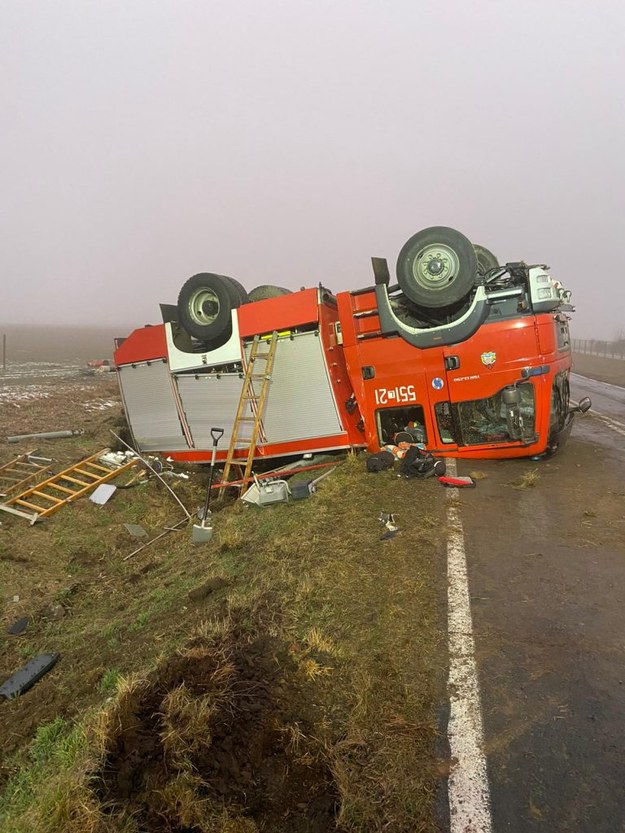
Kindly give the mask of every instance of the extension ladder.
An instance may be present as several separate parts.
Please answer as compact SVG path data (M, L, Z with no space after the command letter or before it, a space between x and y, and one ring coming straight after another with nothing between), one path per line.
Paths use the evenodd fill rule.
M0 467L0 496L4 497L22 488L26 485L39 478L44 473L51 469L51 465L43 465L30 457L35 455L35 450L20 455L13 460Z
M57 511L67 504L115 477L137 464L138 459L133 459L113 470L96 461L109 449L104 449L57 474L0 504L0 510L22 517L30 521L31 525Z
M243 463L235 459L236 452L242 449L247 449L243 479L248 478L252 469L254 456L258 441L262 431L262 420L270 385L278 339L278 334L275 330L269 337L262 338L258 335L254 336L246 366L244 379L223 473L220 494L224 493L232 466L237 465L243 471ZM251 424L251 435L241 436L242 425ZM255 366L257 362L264 362L264 368L261 373ZM260 391L256 393L254 382L260 382ZM268 348L260 350L261 346Z

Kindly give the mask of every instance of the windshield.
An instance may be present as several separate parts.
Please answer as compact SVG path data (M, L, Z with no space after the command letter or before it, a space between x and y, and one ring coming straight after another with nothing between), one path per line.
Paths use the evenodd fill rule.
M508 442L521 438L530 438L534 432L535 403L533 384L524 383L517 386L520 396L518 416L510 412L503 400L503 388L491 397L452 404L448 402L436 403L435 410L441 439L445 443L455 442L459 445L475 445L500 442Z

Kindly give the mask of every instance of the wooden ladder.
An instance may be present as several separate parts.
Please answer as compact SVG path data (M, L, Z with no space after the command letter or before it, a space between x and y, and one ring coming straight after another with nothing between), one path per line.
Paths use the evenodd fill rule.
M239 465L243 470L243 462L235 460L236 452L246 448L245 469L241 479L249 478L252 469L255 451L262 428L262 420L269 391L278 339L278 335L275 330L269 337L254 336L246 366L244 379L239 402L234 422L222 478L222 484L219 490L220 496L224 495L232 465ZM252 428L250 436L241 436L241 426L251 424ZM256 362L265 362L262 373L255 367ZM254 382L260 382L260 392L256 393ZM268 348L261 351L261 346Z
M135 458L113 470L96 461L109 449L105 449L89 457L0 504L0 510L22 517L30 521L31 525L39 520L52 514L71 502L102 484L116 477L122 472L138 464L139 459Z
M20 455L13 460L0 467L0 496L4 497L12 493L21 489L28 484L42 476L43 474L51 469L51 465L43 465L35 460L31 460L31 456L35 455L36 451L31 451Z

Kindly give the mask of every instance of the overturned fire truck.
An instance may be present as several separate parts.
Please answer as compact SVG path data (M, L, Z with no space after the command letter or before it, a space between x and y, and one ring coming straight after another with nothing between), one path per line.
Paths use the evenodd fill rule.
M420 231L407 241L397 258L397 283L392 284L386 259L372 258L375 285L334 295L322 285L295 292L272 286L257 287L248 294L236 280L212 273L195 274L182 286L177 305L161 305L163 323L138 329L116 342L115 363L128 422L138 450L163 453L178 461L205 462L211 457L211 427L225 428L225 442L216 459L224 461L229 440L232 460L246 458L252 439L241 435L241 423L247 420L258 429L252 448L255 460L349 448L379 449L405 430L436 455L476 458L536 456L552 453L569 435L575 412L589 409L589 399L572 408L569 403L570 344L569 331L570 293L550 277L547 266L521 262L499 265L492 253L451 228L435 227ZM261 343L273 344L271 373L253 372L254 358Z

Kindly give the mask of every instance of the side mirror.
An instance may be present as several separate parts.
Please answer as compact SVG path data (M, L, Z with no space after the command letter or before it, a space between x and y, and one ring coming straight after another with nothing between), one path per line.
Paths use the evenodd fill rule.
M503 400L504 404L508 407L519 407L521 400L521 393L517 387L507 387L503 389Z
M590 397L583 397L578 403L576 407L571 408L571 413L579 412L580 413L585 413L591 408L592 404Z

